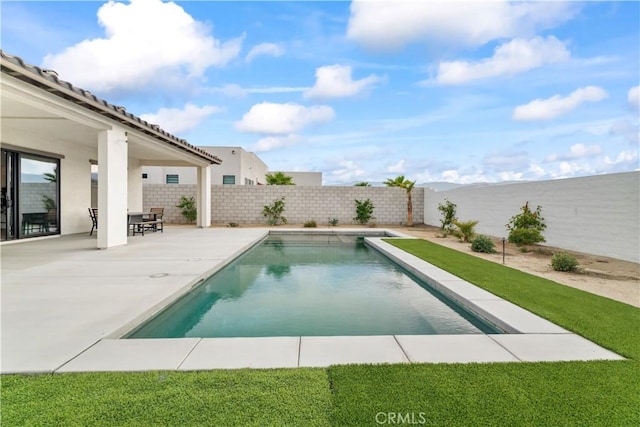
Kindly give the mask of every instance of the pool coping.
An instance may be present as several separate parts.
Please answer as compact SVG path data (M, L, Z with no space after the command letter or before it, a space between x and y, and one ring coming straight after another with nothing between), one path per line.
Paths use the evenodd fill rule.
M467 363L602 360L624 360L624 358L546 320L387 243L382 239L395 238L416 238L390 229L317 229L266 229L263 233L211 267L206 274L190 282L171 295L112 332L59 367L54 372L185 370L256 368L324 367L336 364L367 363ZM364 237L367 243L459 304L476 312L509 334L444 335L396 335L374 336L220 338L134 339L119 339L138 325L199 284L205 277L219 270L271 233L276 234L384 234L386 237Z

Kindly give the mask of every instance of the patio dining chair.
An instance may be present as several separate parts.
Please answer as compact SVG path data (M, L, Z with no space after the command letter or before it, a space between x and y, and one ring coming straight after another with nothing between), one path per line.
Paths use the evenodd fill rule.
M91 217L92 223L92 227L90 233L91 237L94 230L94 229L98 230L98 209L96 208L88 208L90 217Z
M150 208L150 213L155 214L155 218L156 222L154 226L154 231L157 231L159 225L159 228L162 233L163 231L163 222L164 222L163 218L164 208L155 207L151 207L153 208Z

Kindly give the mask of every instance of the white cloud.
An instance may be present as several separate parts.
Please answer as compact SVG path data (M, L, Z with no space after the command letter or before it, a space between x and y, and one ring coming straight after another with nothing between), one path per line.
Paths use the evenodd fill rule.
M332 121L335 117L335 113L331 107L325 106L318 106L306 107L301 105L288 103L282 104L264 102L253 106L248 112L244 114L243 118L235 124L235 128L243 132L266 134L290 134L295 133L311 125L316 125Z
M71 81L75 85L92 90L108 92L118 89L134 89L154 83L173 82L201 76L208 67L224 65L239 55L242 43L242 37L222 42L211 35L211 31L202 23L195 20L176 3L157 0L131 0L129 4L110 1L101 6L98 12L98 19L105 32L105 38L88 39L65 49L62 53L46 55L42 66L56 70L62 79Z
M635 125L630 121L626 119L621 119L614 122L609 129L609 135L614 136L620 136L624 137L627 141L633 144L640 144L640 126L636 123Z
M422 1L355 1L351 3L351 13L347 30L347 37L368 48L376 50L388 50L397 49L416 41L435 41L453 45L480 46L492 40L532 35L538 30L551 28L571 18L579 7L569 2L513 2L501 1L469 2Z
M490 171L501 172L508 172L514 170L522 170L528 168L530 164L530 159L528 154L523 151L508 151L506 152L496 152L487 154L483 160L483 167Z
M328 182L341 183L347 183L360 180L366 175L366 171L353 161L349 160L342 160L338 162L338 166L331 170L329 172Z
M382 78L373 74L359 80L352 80L352 70L350 66L341 65L321 66L316 71L316 82L314 86L303 94L305 98L320 98L324 99L331 98L337 98L353 96L361 93L368 88L382 81Z
M267 87L245 88L237 84L227 84L227 85L216 87L210 87L206 89L207 92L212 93L218 93L227 96L237 98L256 93L261 94L268 94L291 93L303 92L309 89L309 87L293 87L281 86Z
M257 152L263 152L270 151L275 149L287 147L292 146L298 144L303 141L303 137L299 135L292 134L281 136L282 135L273 136L269 136L262 138L255 144L251 148L252 151Z
M277 57L284 54L284 48L277 44L273 43L262 43L253 47L249 52L245 58L246 62L250 62L258 56L263 56L265 55Z
M560 62L568 59L570 54L565 45L555 37L549 36L545 38L537 37L529 40L523 39L514 39L507 43L501 45L496 48L492 57L478 62L458 61L441 62L438 67L438 73L436 79L436 83L448 85L463 84L476 80L506 75L512 75L548 64Z
M482 182L488 182L487 178L482 172L478 172L469 174L460 174L457 169L452 169L443 171L440 177L439 181L443 181L455 183L460 184L470 184Z
M593 86L588 86L576 90L569 95L565 97L558 95L545 99L537 99L524 105L517 106L514 110L512 116L513 120L549 120L565 114L576 108L584 102L597 102L605 99L608 95L606 91L599 87Z
M640 108L640 85L633 87L629 89L627 98L629 106L633 108L638 109Z
M406 169L405 168L405 159L398 161L396 164L388 166L386 169L386 172L393 173L404 173Z
M600 146L596 145L587 146L583 144L576 144L571 146L568 153L562 154L553 153L545 157L545 162L565 161L569 160L586 158L590 157L594 157L602 152L602 148Z
M187 104L184 109L162 108L156 113L144 114L139 117L152 124L156 124L166 131L175 134L188 131L198 126L202 120L211 115L222 111L221 107L211 106L205 106L199 107L192 104Z

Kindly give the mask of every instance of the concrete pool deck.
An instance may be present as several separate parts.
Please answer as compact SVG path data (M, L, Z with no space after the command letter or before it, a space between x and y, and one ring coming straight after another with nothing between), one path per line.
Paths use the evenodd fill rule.
M95 238L84 234L6 245L1 246L2 274L0 373L229 369L249 367L256 368L319 366L348 363L473 362L497 362L617 359L621 357L551 323L375 238L369 239L370 243L381 248L415 274L426 274L432 285L464 305L480 312L502 327L519 333L496 335L222 338L147 339L121 340L117 338L251 246L269 232L269 228L214 228L166 227L165 232L131 237L128 245L101 251L95 248ZM357 233L382 232L386 229L354 229ZM328 229L317 229L312 231L333 231ZM341 227L341 233L350 231Z

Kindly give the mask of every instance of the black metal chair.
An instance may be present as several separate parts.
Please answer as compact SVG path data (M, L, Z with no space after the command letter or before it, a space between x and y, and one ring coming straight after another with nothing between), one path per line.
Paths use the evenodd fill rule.
M96 208L88 208L90 217L91 217L92 223L92 228L90 232L91 237L94 230L94 229L98 230L98 209Z

